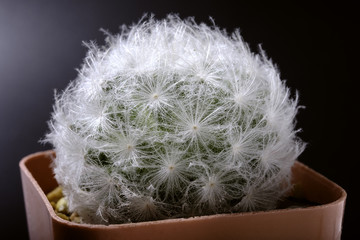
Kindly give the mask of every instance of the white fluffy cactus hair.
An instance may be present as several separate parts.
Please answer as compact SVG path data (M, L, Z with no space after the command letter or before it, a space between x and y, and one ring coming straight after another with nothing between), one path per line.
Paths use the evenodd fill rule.
M99 47L92 42L87 44L89 50L77 78L60 94L56 95L54 110L46 140L52 144L56 151L53 167L56 179L63 188L71 211L75 211L88 223L110 224L223 213L272 209L290 188L291 168L295 160L303 150L305 145L296 135L295 116L299 107L297 95L292 98L289 90L279 76L279 72L260 49L260 54L253 54L236 30L231 36L214 25L198 24L191 18L183 20L174 14L158 21L151 16L130 27L123 26L121 32L116 35L107 34L105 46Z

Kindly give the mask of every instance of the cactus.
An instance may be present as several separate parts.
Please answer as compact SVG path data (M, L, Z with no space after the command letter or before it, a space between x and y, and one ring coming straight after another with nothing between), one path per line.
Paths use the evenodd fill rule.
M259 54L252 53L237 30L230 35L214 25L197 24L192 17L184 20L175 15L170 15L159 21L150 16L129 27L123 26L119 34L113 35L106 32L106 44L100 48L93 42L85 44L89 50L77 77L61 94L55 94L54 110L49 125L51 129L44 140L53 145L56 152L53 167L56 179L62 187L71 211L76 211L86 223L107 224L133 222L224 213L273 209L290 187L291 167L306 145L296 136L295 117L299 108L297 93L294 98L281 79L277 70L261 49Z

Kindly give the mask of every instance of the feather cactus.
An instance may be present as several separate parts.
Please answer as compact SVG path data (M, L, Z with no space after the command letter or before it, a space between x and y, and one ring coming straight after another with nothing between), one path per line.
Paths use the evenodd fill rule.
M259 55L252 53L237 31L230 35L217 27L197 23L191 18L183 20L172 14L165 19L159 20L149 17L130 27L123 26L121 33L115 35L107 34L105 46L99 47L94 43L87 43L88 52L77 78L60 94L56 94L53 115L49 122L50 130L45 139L55 147L56 155L53 167L56 179L63 188L71 211L76 211L87 223L106 224L145 221L181 217L245 211L274 209L278 200L288 191L292 165L306 145L296 136L295 116L299 107L297 95L292 98L289 90L279 76L279 72L261 50Z

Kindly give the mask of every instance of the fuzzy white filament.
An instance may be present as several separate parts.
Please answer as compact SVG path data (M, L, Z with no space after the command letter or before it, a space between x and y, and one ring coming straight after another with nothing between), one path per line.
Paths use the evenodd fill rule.
M108 34L105 47L98 47L93 43L86 44L89 50L78 76L62 94L57 95L47 140L54 145L57 155L53 166L58 183L62 185L69 200L70 209L78 211L88 222L104 224L142 221L217 213L266 209L272 208L287 189L292 164L304 148L304 144L296 137L295 118L298 109L296 97L291 99L289 90L281 80L276 69L263 53L259 55L252 53L237 31L231 37L218 28L196 23L193 19L182 20L171 14L165 20L156 20L151 17L131 27L124 27L119 35Z

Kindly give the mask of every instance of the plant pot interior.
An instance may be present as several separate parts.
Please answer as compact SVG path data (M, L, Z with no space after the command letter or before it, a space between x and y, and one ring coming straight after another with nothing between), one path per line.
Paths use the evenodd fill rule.
M63 239L70 238L85 239L90 236L94 239L119 239L123 237L127 239L169 239L170 235L172 239L238 239L238 237L244 237L248 239L273 239L327 239L340 239L342 223L346 194L342 188L298 161L294 165L292 178L295 188L291 195L291 199L301 199L313 206L305 207L280 209L263 212L224 214L183 219L173 219L139 223L111 225L101 225L79 224L66 221L56 215L47 199L45 194L54 189L57 185L51 167L52 160L55 155L54 151L48 151L30 155L24 158L20 163L30 239L39 239L39 232L43 232L42 239Z

